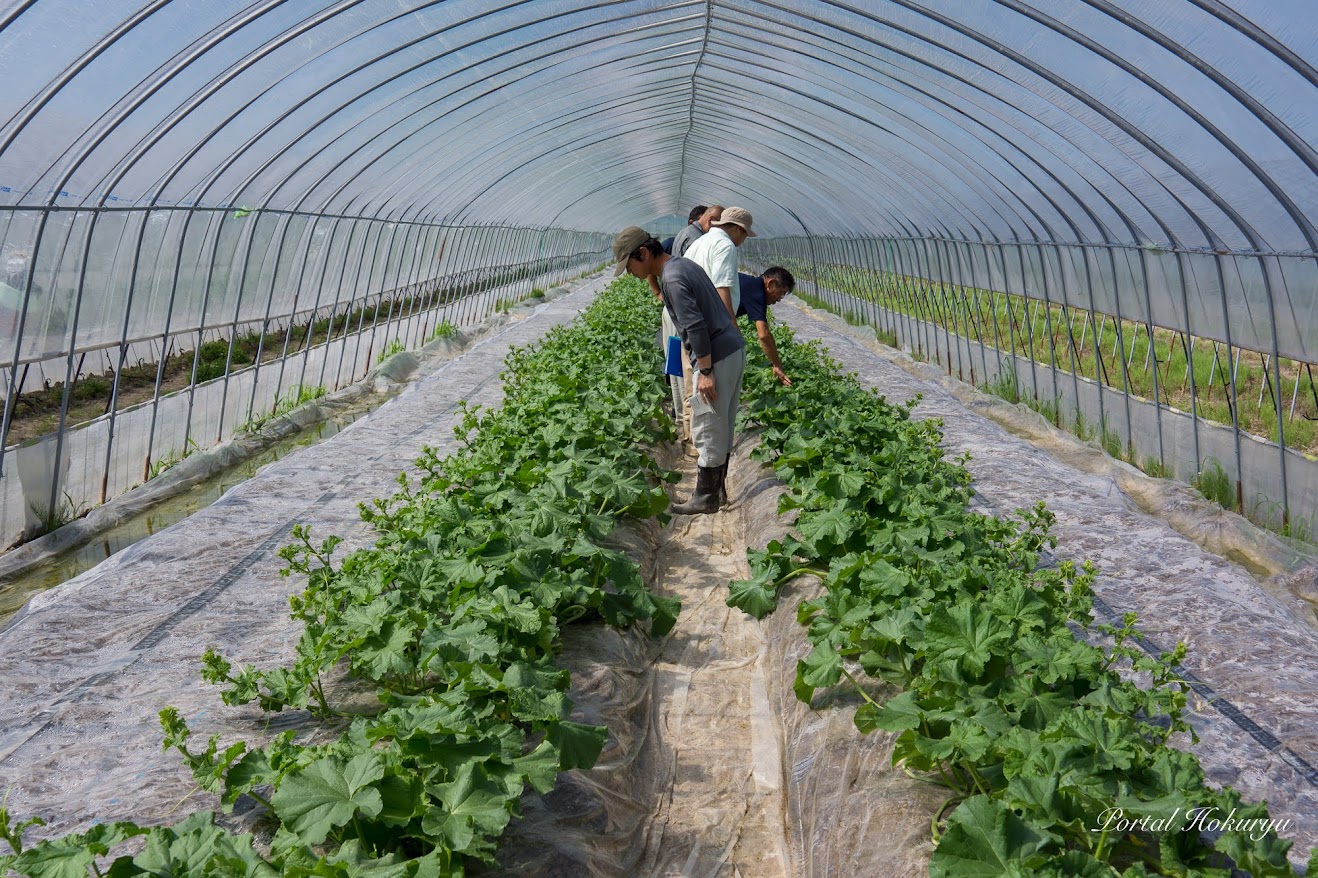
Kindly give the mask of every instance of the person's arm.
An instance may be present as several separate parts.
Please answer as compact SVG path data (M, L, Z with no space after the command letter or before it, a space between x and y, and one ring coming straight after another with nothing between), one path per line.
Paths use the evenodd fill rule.
M716 289L719 297L730 316L735 320L735 314L732 301L730 287L726 286L718 286Z
M766 356L772 364L772 369L776 380L783 386L789 386L793 384L784 371L772 332L766 320L755 320L755 326L759 343Z
M662 291L658 283L657 277L654 275L650 275L646 278L653 294L662 302L663 298Z

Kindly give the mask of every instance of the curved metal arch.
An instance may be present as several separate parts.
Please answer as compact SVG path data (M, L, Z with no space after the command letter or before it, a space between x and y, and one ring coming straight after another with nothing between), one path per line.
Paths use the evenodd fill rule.
M1179 158L1119 114L1111 110L1099 100L1024 54L945 15L918 6L911 0L887 0L891 4L899 6L919 17L923 17L959 34L1010 61L1069 95L1101 116L1165 163L1199 191L1230 220L1256 249L1262 239L1249 222ZM1216 230L1212 230L1211 240L1215 248L1226 249ZM882 21L885 26L906 30L892 21ZM841 6L836 0L819 0L834 6ZM927 36L918 37L927 43L934 42ZM868 13L857 13L879 21Z
M906 173L894 175L887 173L882 165L849 150L837 149L836 144L830 144L840 153L862 162L879 177L888 179L892 186L910 190L913 186L924 186L928 191L937 193L940 200L946 204L952 215L961 216L966 225L982 233L983 218L976 216L973 212L956 208L957 199L950 193L944 192L945 188L941 182L929 176L924 169L903 160L900 155L892 154L888 161L899 160ZM826 119L821 116L815 116L821 124L833 128L838 127L832 119ZM803 143L822 144L821 140L817 138L810 140L802 138ZM940 211L931 211L933 217L942 215ZM747 112L754 112L753 108L746 107ZM901 140L900 136L893 133L894 138ZM914 198L920 193L912 192ZM754 120L748 120L749 124L754 124ZM965 188L973 190L968 184ZM780 126L786 123L779 121Z
M285 31L247 56L242 62L232 65L225 73L194 93L187 106L178 108L174 117L142 139L132 155L128 156L115 179L120 180L161 140L194 111L253 66L287 44L311 31L325 20L327 16L312 16L295 28ZM218 123L162 177L150 204L156 205L171 181L225 126L231 123L254 101L272 92L302 68L370 31L408 17L420 11L441 5L448 0L433 0L416 8L402 11L320 51L274 82L241 108ZM230 167L250 145L298 109L329 89L386 57L400 53L440 35L444 31L431 31L403 44L393 45L383 54L350 69L304 97L244 144L223 167ZM529 4L535 0L515 0L492 10L487 10L450 25L446 29L470 23L488 15ZM489 35L451 48L449 52L460 51L490 39ZM435 61L429 59L395 75L395 79ZM335 10L335 14L358 5L365 0L350 0ZM615 5L632 0L601 0L596 5ZM202 191L208 191L210 183L202 183ZM219 174L211 174L212 180L218 178Z
M347 179L325 200L327 204L339 195L356 178L375 168L380 161L409 140L420 140L418 146L407 158L394 163L394 169L403 161L410 161L429 146L434 138L422 140L422 132L439 121L441 117L435 117L413 130L405 133L378 153L372 160L362 165L357 172ZM358 145L354 153L364 150L376 140L384 137L395 128L413 121L411 117L399 119ZM502 87L493 87L470 98L450 109L445 115L470 106L502 90ZM614 98L611 102L624 104L636 98L636 92ZM327 179L327 175L323 175L304 194L303 199L310 197L310 193ZM451 99L456 92L449 92L426 106L428 107ZM559 123L561 117L551 117L536 124ZM637 61L634 66L639 68L656 63L655 61ZM435 83L427 83L415 90L413 94L432 87ZM311 155L299 166L299 170L315 158L319 153ZM667 87L663 82L648 88ZM381 174L390 175L390 170L379 170ZM404 210L398 215L406 216L408 211ZM556 64L552 64L543 69L551 69ZM425 159L424 164L432 163ZM508 69L518 66L514 64Z
M992 171L969 154L961 150L941 136L929 130L924 124L889 106L885 106L887 120L899 117L905 121L905 129L913 133L922 130L926 133L922 138L928 146L922 151L919 144L913 144L911 138L878 125L874 126L891 134L898 140L915 146L917 153L931 159L951 176L962 180L968 189L977 193L988 207L995 199L1012 212L1018 211L1002 193L1010 190L1008 186ZM959 155L963 164L977 168L998 185L985 187L983 192L973 182L975 175L963 175L956 161L945 162L933 156L928 150L935 147L951 159ZM814 98L806 92L752 73L743 72L741 75L755 78L767 85L775 86L804 97ZM1018 198L1019 206L1032 215L1040 227L1050 230L1051 224L1023 200ZM860 116L848 110L840 109L846 116L866 121ZM1057 214L1074 229L1074 225L1062 210ZM821 102L816 99L809 101L808 106ZM1026 176L1027 185L1034 185ZM735 72L728 68L723 68L729 72ZM892 155L900 157L900 152ZM1004 217L1011 226L1010 219Z
M1016 0L993 0L1031 19L1082 46L1137 80L1169 102L1211 135L1224 147L1259 181L1291 218L1311 249L1318 248L1318 234L1305 214L1252 157L1202 113L1152 76L1077 30L1037 11ZM1240 101L1243 91L1219 75L1209 75L1211 80L1238 100L1312 169L1313 149L1297 151L1294 137L1283 135L1253 108L1258 104L1251 99ZM1180 45L1164 38L1139 31L1157 45L1172 52L1186 62L1186 56L1174 49ZM1250 225L1250 234L1256 249L1263 245ZM1244 217L1238 217L1231 208L1229 214L1236 222L1245 222ZM1084 0L1091 6L1099 9L1098 0ZM1125 23L1124 19L1113 16L1115 20ZM1223 198L1222 204L1229 206Z
M1193 210L1155 174L1151 173L1139 160L1117 149L1116 145L1097 132L1093 132L1095 141L1107 146L1140 171L1174 203L1181 207L1189 221L1201 229L1207 242L1216 240L1200 216ZM945 44L937 44L938 49L972 67L1013 82L1016 86L1033 95L1044 105L1052 107L1061 116L1084 125L1087 130L1094 131L1086 123L1025 84L1017 82L1001 72L985 67L981 61ZM927 69L936 71L941 75L950 77L989 97L997 104L1015 106L1003 96L967 80L953 71L936 65L892 43L882 43L885 49ZM908 28L831 0L823 0L833 6L860 18L892 29L918 45L928 45L930 41L923 35ZM869 36L839 21L826 21L821 23L832 29L866 43L874 42ZM1105 164L1094 156L1082 145L1067 136L1066 141L1101 167ZM759 0L760 4L797 16L796 11L771 0ZM1022 108L1015 108L1045 128L1052 128L1048 123ZM1132 198L1146 207L1151 216L1158 213L1132 191ZM1182 245L1177 236L1171 235L1170 239L1177 247ZM852 50L863 51L857 45Z
M345 74L300 100L295 105L284 112L280 117L269 124L260 132L252 137L227 161L212 174L207 182L203 184L202 191L209 191L210 186L221 177L223 173L237 161L245 151L251 148L262 137L298 109L346 78L350 74ZM262 173L282 156L300 144L300 139L291 141L278 151L272 155L255 170L247 178L235 191L239 191ZM393 74L374 86L371 91L377 90L388 83L401 78L423 67L433 63L433 59L406 68ZM329 113L321 117L317 125L352 104L362 100L369 91L356 94L349 102L341 104ZM456 75L458 71L452 71L437 79L420 84L408 94L414 94L426 88L430 88L447 78ZM372 60L366 64L360 65L351 72L355 73L365 68L369 65L402 50L396 47ZM528 43L497 54L502 55L510 54L532 43ZM621 2L628 2L628 0L611 0L611 2L602 5L615 5ZM487 38L464 45L458 48L467 48L489 38ZM199 151L201 147L199 147L188 155L189 159ZM667 26L667 21L652 26L657 27ZM305 160L300 167L309 163L314 156ZM520 0L521 3L535 2L533 0ZM425 38L428 39L436 34L431 34ZM511 65L508 69L511 69L517 65ZM390 150L386 150L381 154L386 154ZM583 39L583 44L590 41ZM521 25L518 29L529 25ZM437 0L438 3L444 0Z
M945 107L950 113L964 118L971 124L979 127L1011 145L1013 149L1050 178L1070 197L1079 208L1086 213L1094 228L1102 230L1107 224L1089 210L1083 198L1069 186L1062 182L1034 153L1014 143L999 129L972 117L964 110L954 106L944 99L934 94L930 89L915 82L891 77L871 78L860 72L854 74L880 85L889 80L900 82L902 86L909 89L922 97L926 102ZM1071 218L1069 211L1065 209L1051 196L1043 191L1041 187L1035 186L1037 192L1070 227L1076 240L1084 240L1078 227ZM1039 143L1039 148L1056 157L1069 167L1105 200L1109 201L1081 170L1071 165L1055 152ZM995 103L1003 103L1001 98L976 86L963 78L949 71L940 71L943 75L948 76L987 96ZM992 152L1005 162L1024 179L1030 182L1032 176L1007 158L1000 151L989 148ZM1004 128L1025 138L1029 141L1037 144L1037 140L1003 118ZM946 121L948 125L963 131L967 130L965 126L957 124L955 120L935 110L935 114ZM769 40L778 37L777 32L766 28L762 39ZM833 60L811 55L816 60L837 67L843 67ZM878 57L857 49L858 53L879 62ZM1129 217L1121 216L1135 238L1135 230L1130 226ZM1038 216L1039 226L1047 228L1050 224ZM893 46L891 50L905 57L912 57ZM817 39L830 39L823 35L811 32L811 36ZM1161 220L1150 212L1150 216L1162 226ZM1141 203L1134 193L1130 193L1133 201ZM901 92L891 86L883 85L888 90ZM795 25L788 25L793 31L801 32ZM1023 199L1022 203L1028 210L1032 210ZM983 138L976 139L987 146ZM945 91L955 94L953 90L944 88ZM969 97L962 97L968 102L972 102ZM903 95L904 98L910 99L909 95ZM914 71L904 71L915 75ZM919 59L910 59L919 63ZM798 47L797 54L802 53ZM820 51L825 51L821 45Z

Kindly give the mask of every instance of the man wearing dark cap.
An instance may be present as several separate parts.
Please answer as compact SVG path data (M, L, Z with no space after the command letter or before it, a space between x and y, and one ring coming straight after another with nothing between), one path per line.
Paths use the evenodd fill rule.
M713 513L726 502L726 475L745 362L744 340L705 271L691 260L666 254L660 242L640 227L631 226L618 233L612 246L617 265L615 277L626 271L638 278L657 278L665 304L669 308L696 378L691 404L691 436L698 453L698 471L696 489L689 501L669 507L676 514Z

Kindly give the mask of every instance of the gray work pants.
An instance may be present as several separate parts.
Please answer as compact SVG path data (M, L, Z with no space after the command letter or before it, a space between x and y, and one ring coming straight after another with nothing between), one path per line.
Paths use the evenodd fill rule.
M723 465L732 447L733 436L745 366L745 350L742 348L714 364L715 402L708 403L693 389L691 397L691 422L692 440L698 451L698 466L703 467L715 467Z

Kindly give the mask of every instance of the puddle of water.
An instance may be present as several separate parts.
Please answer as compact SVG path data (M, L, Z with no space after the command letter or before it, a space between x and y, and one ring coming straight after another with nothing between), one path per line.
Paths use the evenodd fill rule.
M264 466L299 450L326 440L377 406L372 406L312 426L269 447L232 468L211 477L96 536L87 543L71 549L17 576L0 578L0 628L35 595L65 582L94 567L118 552L184 519L213 503L230 488L248 479Z

